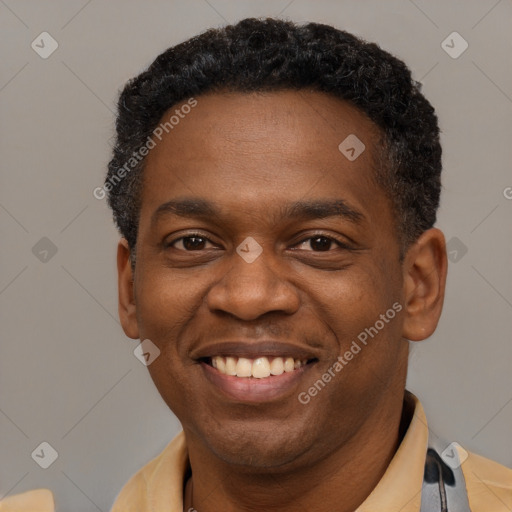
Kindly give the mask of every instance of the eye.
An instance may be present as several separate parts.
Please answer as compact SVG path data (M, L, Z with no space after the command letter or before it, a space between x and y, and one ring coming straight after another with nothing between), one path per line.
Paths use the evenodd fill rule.
M311 251L318 252L329 252L333 247L339 249L349 249L349 247L344 243L334 238L319 234L314 236L306 238L297 244L296 247L301 250Z
M200 251L206 248L207 244L211 244L213 247L213 243L207 238L199 233L194 233L173 240L166 244L166 248L171 247L180 250L189 252L194 251Z

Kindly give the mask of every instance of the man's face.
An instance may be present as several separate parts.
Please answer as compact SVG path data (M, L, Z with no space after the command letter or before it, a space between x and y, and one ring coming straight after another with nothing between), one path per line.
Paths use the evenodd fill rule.
M384 402L391 390L404 390L407 344L401 337L402 315L377 323L395 303L403 301L403 283L398 246L390 204L382 190L372 180L373 156L378 134L373 124L352 106L321 93L285 91L261 94L211 94L197 97L197 106L150 151L144 173L134 286L138 334L141 340L150 339L162 353L148 368L161 395L180 420L189 439L200 444L225 461L246 466L271 468L320 459L353 437ZM211 365L216 356L268 360L292 358L308 363L295 370L262 378L226 375ZM363 331L373 327L365 345L359 341L360 351L339 370L332 371L338 357L345 354ZM351 133L367 147L353 162L337 148ZM331 368L331 380L308 400L305 394ZM178 207L179 216L169 202L199 201L195 209ZM343 205L326 216L316 202ZM259 360L261 372L266 373L266 360ZM280 360L272 366L279 372Z

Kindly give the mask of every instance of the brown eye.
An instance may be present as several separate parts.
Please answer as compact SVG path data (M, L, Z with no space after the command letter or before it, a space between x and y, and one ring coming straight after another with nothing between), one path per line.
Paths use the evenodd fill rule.
M318 251L328 251L331 247L333 241L332 240L328 238L323 236L318 236L320 237L314 237L310 239L310 245L313 250Z
M191 252L192 251L199 251L205 249L206 244L211 243L206 237L197 235L188 235L190 236L181 237L175 240L168 244L168 246L179 250Z
M302 250L318 252L327 252L332 249L333 243L341 247L344 245L334 239L326 236L321 235L317 235L312 237L307 238L300 242L297 247Z
M198 237L186 237L184 238L183 239L183 245L186 250L195 250L204 248L205 242L204 238Z

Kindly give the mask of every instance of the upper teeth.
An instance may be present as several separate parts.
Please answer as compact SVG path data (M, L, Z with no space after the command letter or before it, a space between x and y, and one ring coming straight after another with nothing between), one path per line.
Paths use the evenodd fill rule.
M305 365L308 360L295 359L291 357L274 357L269 359L268 357L261 357L254 359L216 356L211 359L212 366L218 370L221 374L243 377L265 378L271 375L280 375L285 372L291 372Z

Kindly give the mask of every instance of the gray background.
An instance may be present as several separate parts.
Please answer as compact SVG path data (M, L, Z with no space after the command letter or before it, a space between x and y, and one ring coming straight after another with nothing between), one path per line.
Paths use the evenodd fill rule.
M207 28L251 16L277 16L330 23L374 41L406 61L439 113L444 149L444 188L438 224L444 231L452 251L444 313L436 334L428 341L416 345L412 351L408 387L422 399L432 431L506 465L512 466L512 354L511 333L512 278L511 195L512 76L510 63L512 7L510 0L436 1L243 1L209 0L174 1L68 0L52 1L0 0L0 35L1 167L0 209L1 245L0 304L2 331L0 362L0 497L37 487L48 487L54 491L59 511L107 511L124 482L141 466L160 451L179 429L179 424L161 400L144 367L132 354L137 343L125 338L118 321L115 258L117 237L105 200L94 199L92 189L101 186L112 143L114 110L118 89L164 49ZM42 31L48 31L60 46L48 59L42 59L30 46ZM58 459L46 470L36 464L30 454L44 440L58 451ZM441 42L456 30L470 45L456 60L443 51ZM58 250L53 256L48 242L46 236Z

